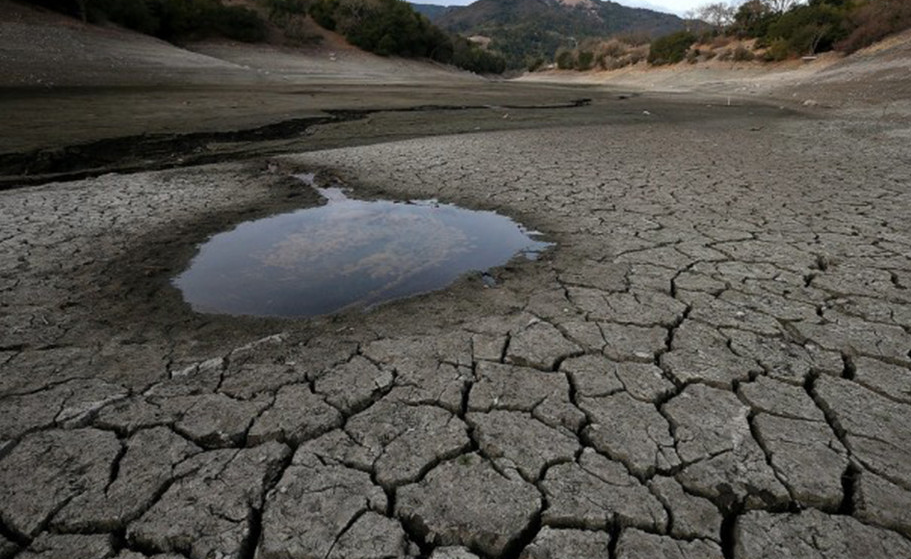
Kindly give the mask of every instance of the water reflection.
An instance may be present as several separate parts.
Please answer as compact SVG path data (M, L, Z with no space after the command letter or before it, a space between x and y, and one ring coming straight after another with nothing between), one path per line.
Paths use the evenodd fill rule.
M306 317L332 313L353 306L369 307L378 303L442 288L469 270L482 271L503 264L518 253L533 258L550 244L535 239L518 224L493 212L469 210L432 201L409 202L367 201L349 199L340 188L319 189L328 204L244 223L225 233L217 234L204 244L188 269L173 280L195 311L226 314L293 317Z

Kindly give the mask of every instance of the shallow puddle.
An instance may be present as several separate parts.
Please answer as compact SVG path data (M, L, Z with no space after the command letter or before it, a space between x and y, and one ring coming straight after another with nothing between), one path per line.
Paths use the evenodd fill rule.
M443 288L468 271L484 271L503 264L518 254L533 259L549 245L510 219L489 211L474 211L432 201L395 202L355 200L347 197L340 188L318 189L328 204L243 223L230 231L216 235L202 245L187 270L172 280L195 311L220 314L295 317L307 317L334 313L350 307L368 307L387 301Z

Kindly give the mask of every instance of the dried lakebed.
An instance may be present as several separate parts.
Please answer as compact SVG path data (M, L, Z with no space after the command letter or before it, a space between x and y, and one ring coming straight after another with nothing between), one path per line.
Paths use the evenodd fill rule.
M814 119L758 108L702 109L705 119L669 118L657 99L646 117L628 123L445 136L279 157L272 160L121 175L0 192L0 332L0 557L72 557L310 558L402 557L465 558L832 558L911 557L911 222L911 168L902 123ZM347 313L305 321L195 314L169 282L191 260L197 243L237 223L318 203L315 194L286 176L313 169L334 170L360 198L429 199L501 213L553 236L558 248L536 260L495 268L496 286L478 290L480 279L467 276L443 291L385 305L370 313Z

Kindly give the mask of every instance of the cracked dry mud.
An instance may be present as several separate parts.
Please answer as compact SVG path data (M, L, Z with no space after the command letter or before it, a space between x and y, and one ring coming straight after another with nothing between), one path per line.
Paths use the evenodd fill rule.
M620 124L444 136L168 171L102 177L0 192L0 557L266 559L431 557L435 559L654 558L707 559L911 557L911 165L902 124L797 115L759 106L714 109L687 120L685 102L666 106L677 118L665 119L657 98L651 116ZM502 212L546 233L558 246L533 263L516 261L494 271L495 287L470 274L446 290L360 312L306 321L194 315L168 283L207 236L239 221L320 202L311 190L285 177L309 170L344 179L357 196L439 200Z

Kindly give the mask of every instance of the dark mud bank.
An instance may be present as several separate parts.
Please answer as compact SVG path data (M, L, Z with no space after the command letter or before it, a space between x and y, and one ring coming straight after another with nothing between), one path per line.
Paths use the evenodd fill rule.
M291 119L251 129L181 134L146 134L107 139L59 148L33 150L28 152L0 154L0 189L4 189L65 180L77 180L112 172L135 172L223 162L252 156L273 155L287 151L277 146L245 155L246 149L236 147L231 144L258 144L267 142L301 138L311 135L316 127L364 119L372 114L381 113L478 110L483 109L547 110L583 107L591 104L591 99L583 98L561 103L533 105L425 105L395 109L326 110L326 117Z

